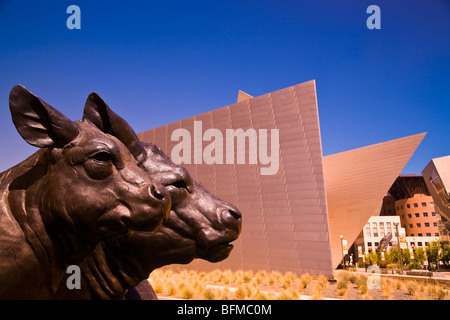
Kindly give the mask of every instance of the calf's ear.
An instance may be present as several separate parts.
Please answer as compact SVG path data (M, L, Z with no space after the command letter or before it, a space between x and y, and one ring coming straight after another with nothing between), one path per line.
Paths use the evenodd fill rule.
M83 115L83 120L88 120L105 133L113 135L121 141L129 150L131 152L138 163L142 162L146 157L145 149L131 126L122 118L112 111L106 103L97 93L93 92L87 98Z
M25 141L34 146L42 148L54 146L61 147L73 140L79 133L77 128L73 122L60 112L36 96L27 89L21 85L17 85L12 88L9 97L9 104L13 122L16 128Z

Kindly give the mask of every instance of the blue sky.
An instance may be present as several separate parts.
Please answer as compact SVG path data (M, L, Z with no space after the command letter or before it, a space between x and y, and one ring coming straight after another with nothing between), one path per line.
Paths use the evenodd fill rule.
M450 120L450 0L384 0L246 1L61 1L24 1L0 0L0 136L2 149L0 172L29 156L35 149L22 140L12 124L8 104L9 91L17 83L22 84L73 120L80 120L86 96L95 90L139 132L234 103L239 89L256 96L314 79L316 83L324 155L330 154L423 132L427 135L402 173L420 173L431 159L450 154L449 132ZM381 30L370 30L366 27L367 7L374 4L381 8ZM68 30L66 8L73 3L81 8L81 30Z

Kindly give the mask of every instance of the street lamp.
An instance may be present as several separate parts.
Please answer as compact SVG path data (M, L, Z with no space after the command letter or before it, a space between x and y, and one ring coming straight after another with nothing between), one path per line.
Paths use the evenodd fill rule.
M400 246L400 242L398 226L399 226L399 222L395 221L393 223L396 228L397 238L397 244L399 251L400 267L400 274L404 273L403 272L402 267L402 254Z
M341 265L343 270L345 266L344 254L343 249L343 235L340 235L339 237L341 240L341 248L342 260L342 264Z

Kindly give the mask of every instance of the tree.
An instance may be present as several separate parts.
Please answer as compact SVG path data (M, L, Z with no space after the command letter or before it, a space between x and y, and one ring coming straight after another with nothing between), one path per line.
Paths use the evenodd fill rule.
M426 258L425 251L421 248L417 248L414 252L414 257L413 261L417 261L418 262L422 265Z
M439 240L429 243L429 244L426 248L426 253L428 260L429 264L434 263L436 266L436 268L439 268L439 263L443 258L442 242Z
M373 252L369 252L366 256L366 261L370 264L376 264L378 262L379 258L378 254L376 252L372 251Z
M411 261L411 255L409 250L408 249L404 249L403 251L402 249L402 261L404 265L408 265Z
M449 243L445 243L443 247L443 259L442 259L448 266L448 264L450 260L450 245Z
M393 247L387 252L386 256L386 260L391 261L395 263L399 263L399 252L398 247Z

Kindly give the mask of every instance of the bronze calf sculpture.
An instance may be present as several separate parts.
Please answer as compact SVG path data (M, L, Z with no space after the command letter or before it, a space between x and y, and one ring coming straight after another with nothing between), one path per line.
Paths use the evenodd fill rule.
M144 143L139 140L130 126L110 109L107 105L96 93L92 93L87 100L83 119L88 119L103 131L116 136L128 147L138 161L140 167L151 177L165 186L169 192L172 200L171 212L167 221L155 232L136 232L129 237L103 241L93 254L80 264L82 279L81 290L69 290L62 284L54 299L123 299L128 289L132 289L140 283L147 284L146 280L153 270L162 266L175 263L186 264L198 257L215 263L227 258L233 247L230 243L238 238L241 230L241 214L236 207L216 197L209 192L198 182L191 178L186 169L173 163L157 146L151 143Z
M41 149L21 163L0 174L0 299L46 299L56 291L68 265L79 263L92 252L100 241L118 236L125 236L135 230L155 230L167 219L170 208L170 196L163 186L156 183L137 165L134 157L118 139L103 132L87 120L73 122L57 110L37 97L21 85L17 85L11 89L9 101L12 119L19 133L28 143Z

